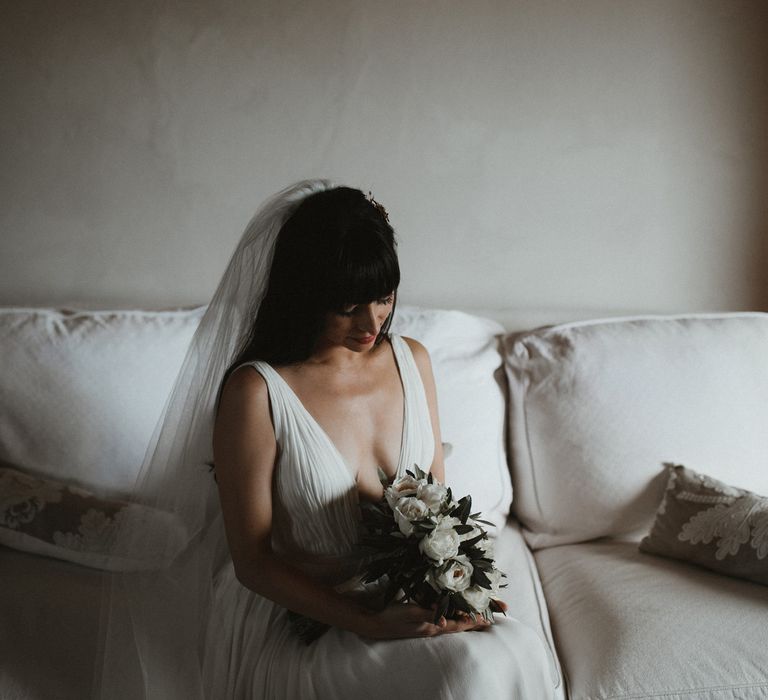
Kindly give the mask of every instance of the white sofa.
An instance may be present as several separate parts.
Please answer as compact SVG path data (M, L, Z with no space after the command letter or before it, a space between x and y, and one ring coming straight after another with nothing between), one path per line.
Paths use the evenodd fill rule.
M549 660L553 698L591 699L646 698L685 699L768 698L768 587L710 572L687 563L639 553L637 543L649 528L665 489L662 462L680 462L732 484L768 495L768 314L735 314L637 318L580 322L527 331L537 323L508 316L506 325L458 312L400 308L394 330L421 340L431 352L438 388L443 439L454 447L446 463L447 480L457 493L472 493L476 505L499 525L497 558L510 579L505 598L513 615L536 630ZM0 460L33 473L79 486L109 498L127 494L186 347L200 317L202 309L163 312L0 309ZM7 529L0 550L0 699L87 698L98 634L99 570L56 557L78 558L78 552L39 547L33 539L19 540Z

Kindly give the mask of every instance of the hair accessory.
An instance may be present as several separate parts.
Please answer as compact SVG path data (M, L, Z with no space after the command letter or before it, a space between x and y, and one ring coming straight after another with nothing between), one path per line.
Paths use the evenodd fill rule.
M383 205L376 201L372 194L370 190L366 198L376 209L385 220L389 224L389 217L387 212Z

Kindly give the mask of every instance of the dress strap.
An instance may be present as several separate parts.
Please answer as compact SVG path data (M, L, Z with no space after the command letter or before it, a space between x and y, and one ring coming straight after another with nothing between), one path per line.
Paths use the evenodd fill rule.
M287 404L290 398L286 394L284 385L278 373L267 362L260 360L252 360L241 364L236 369L243 366L251 366L263 377L267 386L270 406L276 438L280 443L283 433L283 429L286 419Z
M424 471L429 471L434 455L434 437L426 394L421 375L409 345L400 335L390 334L393 350L395 354L402 381L405 399L405 427L401 458L399 462L399 471L412 468L415 463Z

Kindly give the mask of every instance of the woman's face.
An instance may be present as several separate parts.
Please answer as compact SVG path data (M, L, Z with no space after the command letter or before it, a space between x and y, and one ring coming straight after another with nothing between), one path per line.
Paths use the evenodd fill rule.
M347 304L339 312L329 312L326 316L325 327L319 340L322 345L341 345L356 352L363 352L371 349L380 330L391 312L395 296L394 291L385 297L366 304Z

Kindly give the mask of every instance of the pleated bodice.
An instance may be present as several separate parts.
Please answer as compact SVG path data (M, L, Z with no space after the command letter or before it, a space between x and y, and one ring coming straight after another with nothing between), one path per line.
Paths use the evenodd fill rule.
M339 565L351 556L359 535L359 500L355 474L324 430L306 409L292 389L276 370L264 361L246 362L261 374L267 384L278 451L274 474L273 519L273 548L287 559L304 570L322 578L339 578L350 573L348 566ZM434 438L422 379L409 346L400 335L391 334L391 343L403 390L403 425L396 475L400 476L415 463L426 472L430 469L434 454Z

